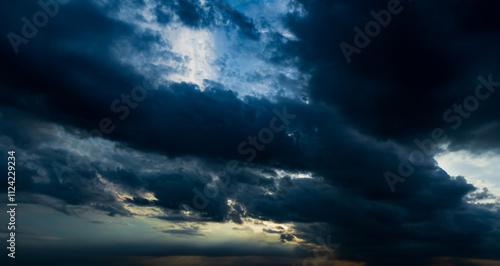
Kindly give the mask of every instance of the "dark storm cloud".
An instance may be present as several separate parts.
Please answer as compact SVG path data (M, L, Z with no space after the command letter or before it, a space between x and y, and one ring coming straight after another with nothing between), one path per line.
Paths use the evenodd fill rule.
M413 138L426 136L434 127L443 126L442 114L450 106L463 100L477 84L476 75L492 73L495 81L500 79L500 71L494 61L498 56L497 20L491 16L492 4L456 4L452 10L444 3L402 2L405 8L361 54L353 55L353 62L348 65L338 46L341 41L352 41L354 26L363 25L371 18L369 11L385 8L387 1L359 1L353 3L303 1L309 16L288 16L287 24L300 40L286 43L277 35L266 57L276 65L298 57L302 71L311 73L310 87L311 105L278 97L275 101L256 97L239 98L231 89L211 81L203 92L195 84L171 83L146 92L148 96L133 107L120 102L121 111L114 112L109 105L142 83L143 77L129 67L118 62L111 48L117 40L125 40L147 51L158 39L153 34L137 37L132 27L104 16L106 12L86 2L71 3L35 38L21 48L17 57L4 38L1 44L1 111L3 115L2 135L10 137L19 150L37 155L18 170L26 173L20 188L27 192L49 196L65 203L55 207L66 213L72 213L67 206L88 206L112 215L131 215L103 185L97 174L132 195L125 203L138 206L153 206L174 214L154 217L171 221L233 221L240 224L248 217L269 221L297 223L295 235L312 242L319 236L333 235L334 241L340 243L339 256L343 259L364 261L370 265L421 265L432 256L461 256L496 258L492 242L499 237L498 222L499 214L487 206L469 204L465 200L469 193L478 200L489 197L487 191L479 192L462 177L453 178L440 169L432 158L427 158L392 194L382 175L386 170L399 168L398 155L413 150ZM136 168L131 155L113 155L108 162L97 163L83 156L83 163L71 168L71 174L61 180L54 174L53 161L65 165L67 154L75 151L41 145L57 142L56 133L47 124L55 123L86 141L91 141L80 132L98 127L102 118L112 119L115 130L103 137L117 144L116 150L131 150L149 156L161 154L166 161L175 158L197 162L199 168L187 166L157 173L141 171L153 167L153 161ZM496 148L497 99L494 95L455 133L447 131L454 148ZM276 133L272 142L249 165L237 149L238 145L269 125L275 109L282 112L285 105L289 113L297 115L284 132ZM166 255L215 255L284 254L275 250L271 251L215 248L204 250L190 248L169 250L144 245L115 250L115 254ZM202 192L213 176L221 172L228 158L241 161L241 173L230 176L230 180L202 211L192 205L194 187ZM173 6L182 22L191 27L205 27L211 18L194 2L180 1ZM222 5L223 10L248 38L255 39L259 36L252 23L241 14ZM20 25L19 18L31 12L13 4L0 31L4 34L12 30L11 25ZM312 172L313 179L279 177L274 168L293 172ZM185 217L179 212L183 208L198 212L198 217ZM485 13L484 22L473 22L477 17L467 9ZM153 201L142 198L141 190L152 192L157 199ZM159 17L164 24L169 22L168 10L157 8L165 17ZM292 241L294 236L284 232L278 232L284 241ZM192 230L172 231L166 233L198 234ZM234 206L228 206L228 198L235 201Z
M80 4L74 7L65 5L66 11L54 19L74 22L75 26L70 23L62 23L46 26L46 35L40 36L24 47L24 51L17 56L12 53L8 44L4 43L2 69L4 85L2 89L7 97L1 99L3 103L39 114L41 118L57 121L88 129L98 127L100 121L104 118L112 119L117 129L112 135L119 140L138 139L137 147L163 150L173 154L200 153L225 157L238 156L234 147L240 143L244 134L255 134L268 123L273 114L272 109L276 107L264 99L251 99L247 102L239 100L234 93L215 88L200 92L195 85L182 83L157 90L147 91L146 100L130 107L125 104L122 95L130 97L131 91L136 85L141 85L143 79L126 66L118 63L111 53L110 47L115 40L132 36L132 30L126 26L103 16L89 4ZM289 138L276 134L274 142L283 143L290 142ZM277 152L271 147L262 152L261 158ZM93 29L94 39L85 34ZM112 103L116 100L122 100L111 108ZM133 37L139 44L144 41ZM59 50L50 47L59 47L65 43ZM75 32L85 33L77 36ZM31 61L29 65L23 62Z
M5 150L15 150L17 158L26 162L16 166L16 172L20 174L16 179L16 187L23 202L47 205L67 214L79 215L78 207L85 206L94 208L112 216L118 215L123 216L129 216L130 212L123 208L122 204L106 191L104 185L98 180L96 167L92 167L87 158L78 154L75 150L71 150L51 147L43 147L43 144L58 142L55 138L56 129L52 125L40 122L25 113L2 108L2 112L11 117L15 117L15 121L4 119L0 127L2 133L7 133L8 137L13 139L16 145L12 147L5 147ZM77 165L70 167L66 165L67 156L84 161ZM37 127L37 133L33 134L31 127ZM46 197L40 197L40 195L49 196L56 200L51 200Z
M309 89L314 102L325 102L336 107L349 123L361 129L365 133L382 140L393 139L411 149L414 139L427 137L435 127L450 127L450 124L444 125L443 114L447 108L452 108L453 104L462 104L465 96L474 95L474 90L479 83L476 78L479 74L486 78L490 72L493 76L493 81L500 81L500 70L494 60L498 57L498 38L494 37L499 19L486 10L491 9L491 3L483 2L472 7L486 17L478 22L473 19L478 17L468 10L468 3L402 2L405 11L401 15L393 16L391 24L371 40L370 45L359 54L354 54L349 66L338 46L341 41L352 42L355 33L351 28L364 25L371 19L370 8L376 11L385 8L387 1L358 1L359 3L326 2L326 1L302 1L309 15L303 18L290 17L288 23L300 40L285 46L291 56L299 56L303 69L311 71L312 77ZM463 251L462 255L474 253L474 248L482 243L482 250L487 253L488 234L498 235L498 224L490 224L498 214L466 205L461 198L474 189L463 178L450 179L431 159L408 180L394 198L387 197L381 184L376 182L376 173L395 163L397 153L409 153L389 147L371 148L376 145L356 139L353 143L345 143L350 137L329 134L333 129L324 131L328 135L318 141L323 150L312 168L335 183L340 183L357 192L333 200L334 192L323 196L317 194L317 189L313 189L314 193L297 192L296 196L285 197L294 201L288 213L283 205L269 206L278 202L274 199L256 204L267 214L262 216L272 215L270 209L281 210L273 215L302 214L298 220L314 216L313 220L341 219L343 213L351 213L343 217L356 219L351 206L376 201L383 208L367 213L371 217L357 217L361 224L356 225L355 220L339 221L329 223L344 228L340 232L349 232L350 239L341 239L342 246L340 250L344 258L364 257L362 260L369 262L369 265L388 265L401 263L398 259L411 257L410 253L421 252L424 254L444 252L442 245L450 245ZM452 142L450 149L467 149L474 152L499 148L496 136L498 97L494 95L480 103L480 109L469 120L463 119L463 124L456 132L448 130L446 132ZM410 251L410 248L400 244L399 239L427 242L427 248ZM351 203L350 209L332 214L318 210L343 210L335 204L353 197L357 203ZM407 233L412 224L427 221L428 229L418 228L416 235ZM301 197L307 206L316 206L316 208L297 211ZM468 216L455 214L461 208L468 208ZM375 249L369 243L371 240L386 249ZM455 218L443 219L441 211ZM330 206L320 207L317 202L328 202ZM456 25L446 21L460 20L463 23ZM477 230L471 232L469 226L474 223ZM466 243L474 243L474 248L468 249ZM476 28L472 33L468 27L473 24ZM348 13L339 13L339 10L347 10ZM354 236L360 232L359 240ZM349 251L351 247L359 253ZM361 194L363 199L355 199ZM372 221L370 227L365 222ZM366 206L359 209L366 211ZM422 261L413 262L421 265ZM390 242L395 241L399 247Z
M477 1L471 4L464 1L417 2L401 1L402 13L392 16L390 23L379 32L359 54L352 54L352 64L347 64L339 45L343 41L354 46L355 26L362 28L373 18L369 11L386 10L388 1L356 1L352 2L312 1L301 1L308 13L307 17L290 16L287 23L300 40L292 43L286 48L292 56L299 56L302 68L311 72L312 76L309 88L311 97L317 102L323 101L337 106L345 116L357 126L381 139L394 139L407 142L426 133L437 127L449 127L455 123L443 123L443 113L454 104L462 104L466 96L473 95L478 82L476 76L492 73L494 82L500 80L500 70L495 62L500 55L497 48L500 41L497 37L499 18L490 11L498 9L498 4L490 1ZM493 137L497 131L498 95L493 94L489 100L481 101L479 109L468 119L464 119L460 130L447 132L452 141L451 149L498 149L498 138Z
M482 210L472 206L468 206L462 202L454 203L450 200L461 196L454 196L452 190L458 190L463 196L469 188L463 181L434 188L429 187L429 192L424 195L412 195L406 199L386 200L370 200L353 193L353 190L336 189L311 181L296 181L292 188L284 189L272 196L263 196L253 200L248 200L247 212L259 217L267 217L277 222L295 221L304 223L304 226L296 226L297 236L310 242L316 242L316 238L331 235L334 242L343 244L338 249L341 259L366 261L373 265L395 265L404 263L409 265L407 259L415 255L424 259L414 261L415 265L421 265L431 254L447 254L451 256L479 256L478 250L488 254L488 238L498 234L498 215L487 209ZM325 226L315 228L314 224L319 222ZM415 249L414 245L423 247ZM453 247L453 252L448 251Z

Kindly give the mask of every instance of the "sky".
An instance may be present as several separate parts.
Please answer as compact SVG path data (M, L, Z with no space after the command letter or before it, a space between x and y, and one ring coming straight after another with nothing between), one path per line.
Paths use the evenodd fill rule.
M500 265L500 166L500 34L499 4L493 1L329 0L65 0L9 1L0 1L0 59L0 151L8 173L9 151L15 151L15 183L0 182L0 240L2 265L123 265L128 266L187 265L254 265L425 266ZM9 229L9 187L15 185L15 230ZM15 233L15 250L9 248L11 234Z

